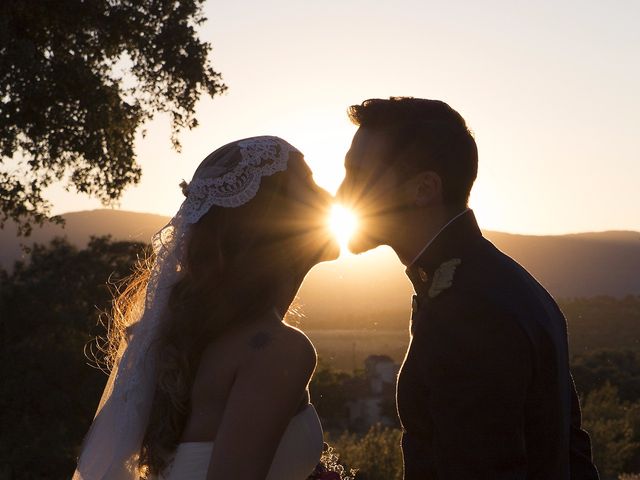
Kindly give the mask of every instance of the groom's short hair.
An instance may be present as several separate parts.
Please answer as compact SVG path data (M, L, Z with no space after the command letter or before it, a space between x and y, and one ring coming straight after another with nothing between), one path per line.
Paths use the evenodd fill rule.
M426 170L431 170L439 174L443 183L443 199L446 205L465 206L468 202L470 191L477 175L478 155L476 143L462 116L443 101L408 97L392 97L388 99L369 99L360 104L349 107L348 111L349 117L355 125L387 133L390 139L390 150L386 156L398 173L405 178Z

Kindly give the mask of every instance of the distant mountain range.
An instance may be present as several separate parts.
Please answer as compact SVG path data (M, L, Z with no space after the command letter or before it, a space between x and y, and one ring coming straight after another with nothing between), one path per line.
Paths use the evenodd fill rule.
M553 295L560 298L605 295L617 297L640 294L640 232L616 231L550 236L517 235L484 230L484 235L500 249L515 259L534 275ZM408 311L409 297L413 290L404 274L404 268L390 249L385 247L357 256L345 256L334 262L323 263L315 267L306 278L299 296L305 313L319 322L322 318L341 318L347 321L364 316L371 318ZM48 225L36 229L26 243L46 243L56 235L65 236L74 244L83 247L91 235L111 234L114 239L149 242L152 234L169 221L168 217L144 213L103 209L63 214L67 227ZM9 223L0 232L0 266L7 269L22 256L15 226Z

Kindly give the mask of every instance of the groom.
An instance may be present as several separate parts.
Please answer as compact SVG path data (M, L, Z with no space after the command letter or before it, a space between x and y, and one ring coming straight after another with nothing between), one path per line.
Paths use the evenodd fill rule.
M566 319L551 296L528 272L484 238L467 203L477 172L477 147L462 117L444 102L413 98L370 99L349 109L350 119L359 126L345 160L346 176L337 196L359 214L361 228L349 246L356 254L381 245L390 245L400 258L415 289L411 322L411 342L398 378L397 407L403 430L404 479L409 480L526 480L598 480L598 473L592 461L589 435L581 428L580 408L568 362Z

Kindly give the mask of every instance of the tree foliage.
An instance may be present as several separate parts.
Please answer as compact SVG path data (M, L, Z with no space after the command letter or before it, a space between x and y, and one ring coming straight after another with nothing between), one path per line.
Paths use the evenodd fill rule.
M607 381L603 386L590 392L584 400L583 413L583 420L584 426L591 436L594 461L600 472L603 479L611 479L624 472L628 472L640 467L640 401L633 403L620 401L617 388Z
M45 478L71 478L79 445L91 422L107 377L103 372L89 366L95 360L83 350L97 337L106 335L105 328L100 321L101 313L109 309L112 297L108 281L116 283L128 275L144 245L130 242L112 242L106 237L92 239L86 249L79 250L64 240L56 239L49 246L35 245L28 263L17 262L11 274L0 270L0 392L0 473L14 479Z
M572 359L572 372L580 394L604 387L607 382L615 387L622 401L640 401L640 350L610 350L599 350L585 354L575 355Z
M34 2L4 0L0 4L0 179L0 228L9 217L19 222L21 233L30 234L32 223L42 224L47 218L51 206L43 196L43 190L55 181L65 181L65 188L95 196L106 205L119 198L126 187L140 181L141 173L134 150L134 136L140 126L158 112L168 113L171 119L173 146L179 149L178 131L196 126L195 105L202 93L213 96L226 90L219 73L212 68L209 58L211 45L199 39L195 28L206 20L202 14L202 0L155 0L140 2L128 0L49 0Z
M320 416L324 421L324 428L338 428L343 429L348 423L348 414L347 403L350 397L345 384L352 382L353 375L333 369L321 359L319 364L311 380L309 387L311 396Z

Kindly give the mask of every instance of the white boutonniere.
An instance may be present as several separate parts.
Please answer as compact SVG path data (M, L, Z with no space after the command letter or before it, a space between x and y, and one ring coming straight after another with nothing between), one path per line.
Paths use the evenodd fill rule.
M443 291L451 287L456 269L461 263L461 259L455 258L442 263L434 273L433 280L428 292L429 298L433 298L439 295Z

